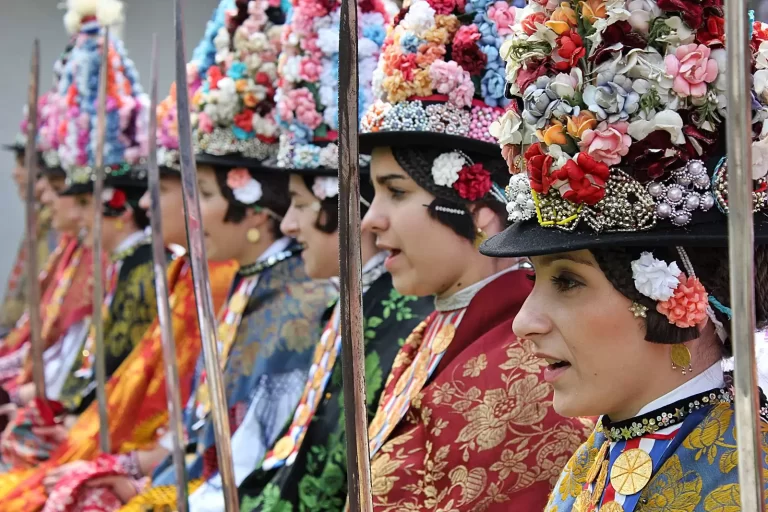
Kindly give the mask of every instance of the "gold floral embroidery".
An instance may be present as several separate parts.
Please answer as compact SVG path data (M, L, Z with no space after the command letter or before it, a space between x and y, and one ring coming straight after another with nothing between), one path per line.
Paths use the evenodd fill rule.
M706 497L704 503L704 510L707 512L741 512L739 484L729 484L717 488Z
M534 355L535 351L532 341L528 340L520 340L520 344L511 344L507 350L506 354L509 359L503 364L498 367L503 370L509 370L517 368L529 373L538 373L547 363Z
M706 454L708 463L712 465L716 459L718 447L730 449L736 449L735 445L725 443L724 436L728 430L733 414L733 410L729 404L720 404L715 407L700 424L696 426L683 442L683 446L688 449L696 451L695 460L698 461L702 455Z
M599 450L594 445L593 434L587 442L583 444L571 458L564 469L558 485L557 490L560 495L561 500L565 500L569 497L577 497L580 493L586 480L586 476L589 470L597 456Z
M650 483L643 491L641 497L641 502L648 504L643 508L643 512L693 512L701 499L702 479L695 471L684 472L678 455L672 455L662 466L657 474Z
M487 366L486 354L482 354L478 356L471 359L465 363L464 368L463 377L471 377L473 378L478 377Z

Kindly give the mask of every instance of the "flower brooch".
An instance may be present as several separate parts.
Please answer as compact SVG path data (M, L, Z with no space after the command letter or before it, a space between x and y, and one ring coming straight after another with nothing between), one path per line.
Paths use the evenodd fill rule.
M123 190L108 187L103 190L102 197L102 203L107 207L115 211L120 211L124 210L127 202L127 196Z
M339 193L339 181L338 177L326 176L319 176L314 179L314 182L312 188L312 192L314 196L321 200L336 197Z
M231 189L236 200L248 206L253 205L262 198L263 193L261 184L254 178L246 168L233 168L227 174L227 186Z
M483 198L492 188L491 173L480 164L476 164L464 153L458 150L447 153L443 153L434 159L431 170L432 178L436 185L454 188L461 198L467 201L476 201Z

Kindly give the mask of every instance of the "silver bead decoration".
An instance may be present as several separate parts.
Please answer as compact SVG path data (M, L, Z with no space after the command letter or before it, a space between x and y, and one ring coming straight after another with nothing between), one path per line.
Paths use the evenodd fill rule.
M710 182L706 167L701 160L690 160L685 167L673 171L669 179L664 183L652 182L647 185L646 189L656 202L656 215L661 219L667 219L677 226L685 226L691 221L692 213L697 210L708 211L715 203L715 198L710 190Z
M519 173L511 176L509 184L506 188L505 192L509 201L506 206L508 214L508 220L512 222L518 222L530 219L535 215L535 204L532 196L529 179L526 173Z

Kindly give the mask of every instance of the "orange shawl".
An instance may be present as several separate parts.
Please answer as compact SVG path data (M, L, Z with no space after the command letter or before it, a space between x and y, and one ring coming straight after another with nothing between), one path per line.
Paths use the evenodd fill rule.
M167 424L166 386L159 324L157 319L137 347L107 382L109 424L112 450L117 453L149 448L157 441L158 430ZM41 480L51 468L77 460L87 460L99 455L99 423L97 405L95 401L80 417L70 431L68 439L52 454L51 459L34 470L8 473L0 476L0 510L38 511L44 504L46 497ZM192 279L185 258L179 258L171 264L168 273L173 327L180 381L182 404L188 399L195 365L201 346ZM235 263L209 263L209 269L214 306L218 309L224 303L237 268Z

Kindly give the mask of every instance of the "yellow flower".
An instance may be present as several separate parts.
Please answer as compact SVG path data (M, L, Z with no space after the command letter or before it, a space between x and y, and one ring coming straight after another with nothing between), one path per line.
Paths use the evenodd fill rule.
M589 111L583 110L576 116L569 117L567 121L567 130L568 134L577 139L581 139L586 130L594 129L597 125L597 121L594 115Z
M394 71L391 75L385 78L382 82L382 87L387 93L387 100L391 103L398 103L405 100L411 95L410 88L410 84L404 78L400 71Z
M678 455L672 455L662 466L657 474L653 476L652 481L642 490L641 501L647 504L644 508L650 511L665 512L693 512L701 500L702 478L694 471L690 471L684 474L682 466Z
M576 12L571 8L569 3L563 2L552 14L549 21L545 22L546 26L551 29L559 35L561 35L577 25L578 19Z
M402 463L391 459L389 454L382 453L374 458L371 465L372 493L373 496L386 496L394 487L395 482L400 478L393 475Z
M582 10L582 16L593 25L597 19L603 19L607 17L606 5L603 0L588 0L580 2Z
M450 37L447 28L435 28L426 32L423 37L426 41L434 43L441 45L446 45Z
M461 25L456 15L451 14L449 15L436 15L435 19L436 27L439 28L445 28L451 36L456 33Z
M246 89L248 85L248 81L245 79L240 79L235 82L237 92L244 92Z
M718 404L707 416L686 438L682 445L687 449L696 451L695 459L698 460L701 456L706 454L709 465L713 464L717 455L718 445L722 447L728 446L725 442L723 438L730 426L733 415L733 411L729 404Z
M544 130L537 130L536 134L539 139L549 146L554 144L561 145L565 145L567 141L565 134L565 128L562 123L556 120L553 120L550 126Z
M413 73L413 80L411 86L414 95L419 96L431 96L433 91L432 81L427 70L421 69Z

